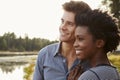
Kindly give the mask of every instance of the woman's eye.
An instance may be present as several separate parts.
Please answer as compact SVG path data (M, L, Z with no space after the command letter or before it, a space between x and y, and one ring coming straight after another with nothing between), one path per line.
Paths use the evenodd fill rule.
M85 39L83 38L78 38L79 41L83 41Z

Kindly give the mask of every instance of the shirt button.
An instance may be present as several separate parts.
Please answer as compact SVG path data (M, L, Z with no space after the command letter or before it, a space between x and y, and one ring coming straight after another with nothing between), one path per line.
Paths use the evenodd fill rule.
M66 61L64 58L63 60L64 64Z

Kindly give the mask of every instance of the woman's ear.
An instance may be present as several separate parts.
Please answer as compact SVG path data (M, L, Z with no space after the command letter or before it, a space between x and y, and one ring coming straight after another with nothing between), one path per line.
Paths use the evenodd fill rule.
M96 41L96 45L99 49L100 48L104 47L105 43L105 41L101 39L100 39Z

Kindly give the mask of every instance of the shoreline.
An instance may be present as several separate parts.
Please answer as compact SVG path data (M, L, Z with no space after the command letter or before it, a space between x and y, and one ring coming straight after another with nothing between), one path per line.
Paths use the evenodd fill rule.
M4 51L0 51L0 57L7 56L20 56L33 55L37 55L38 53L38 51L34 51L32 52L33 51L29 52L25 51L27 52L14 52Z

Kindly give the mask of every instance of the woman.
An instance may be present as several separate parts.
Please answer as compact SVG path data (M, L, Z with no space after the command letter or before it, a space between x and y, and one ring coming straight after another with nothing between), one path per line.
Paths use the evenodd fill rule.
M117 71L115 67L111 65L109 60L107 56L108 53L116 50L116 49L119 44L120 37L119 34L118 27L116 23L116 19L115 19L106 12L103 12L99 10L95 10L82 14L77 14L75 20L77 27L75 31L75 35L76 39L74 45L76 52L77 58L83 61L84 61L88 60L92 68L91 68L83 73L82 74L79 78L78 80L120 80L120 78Z

